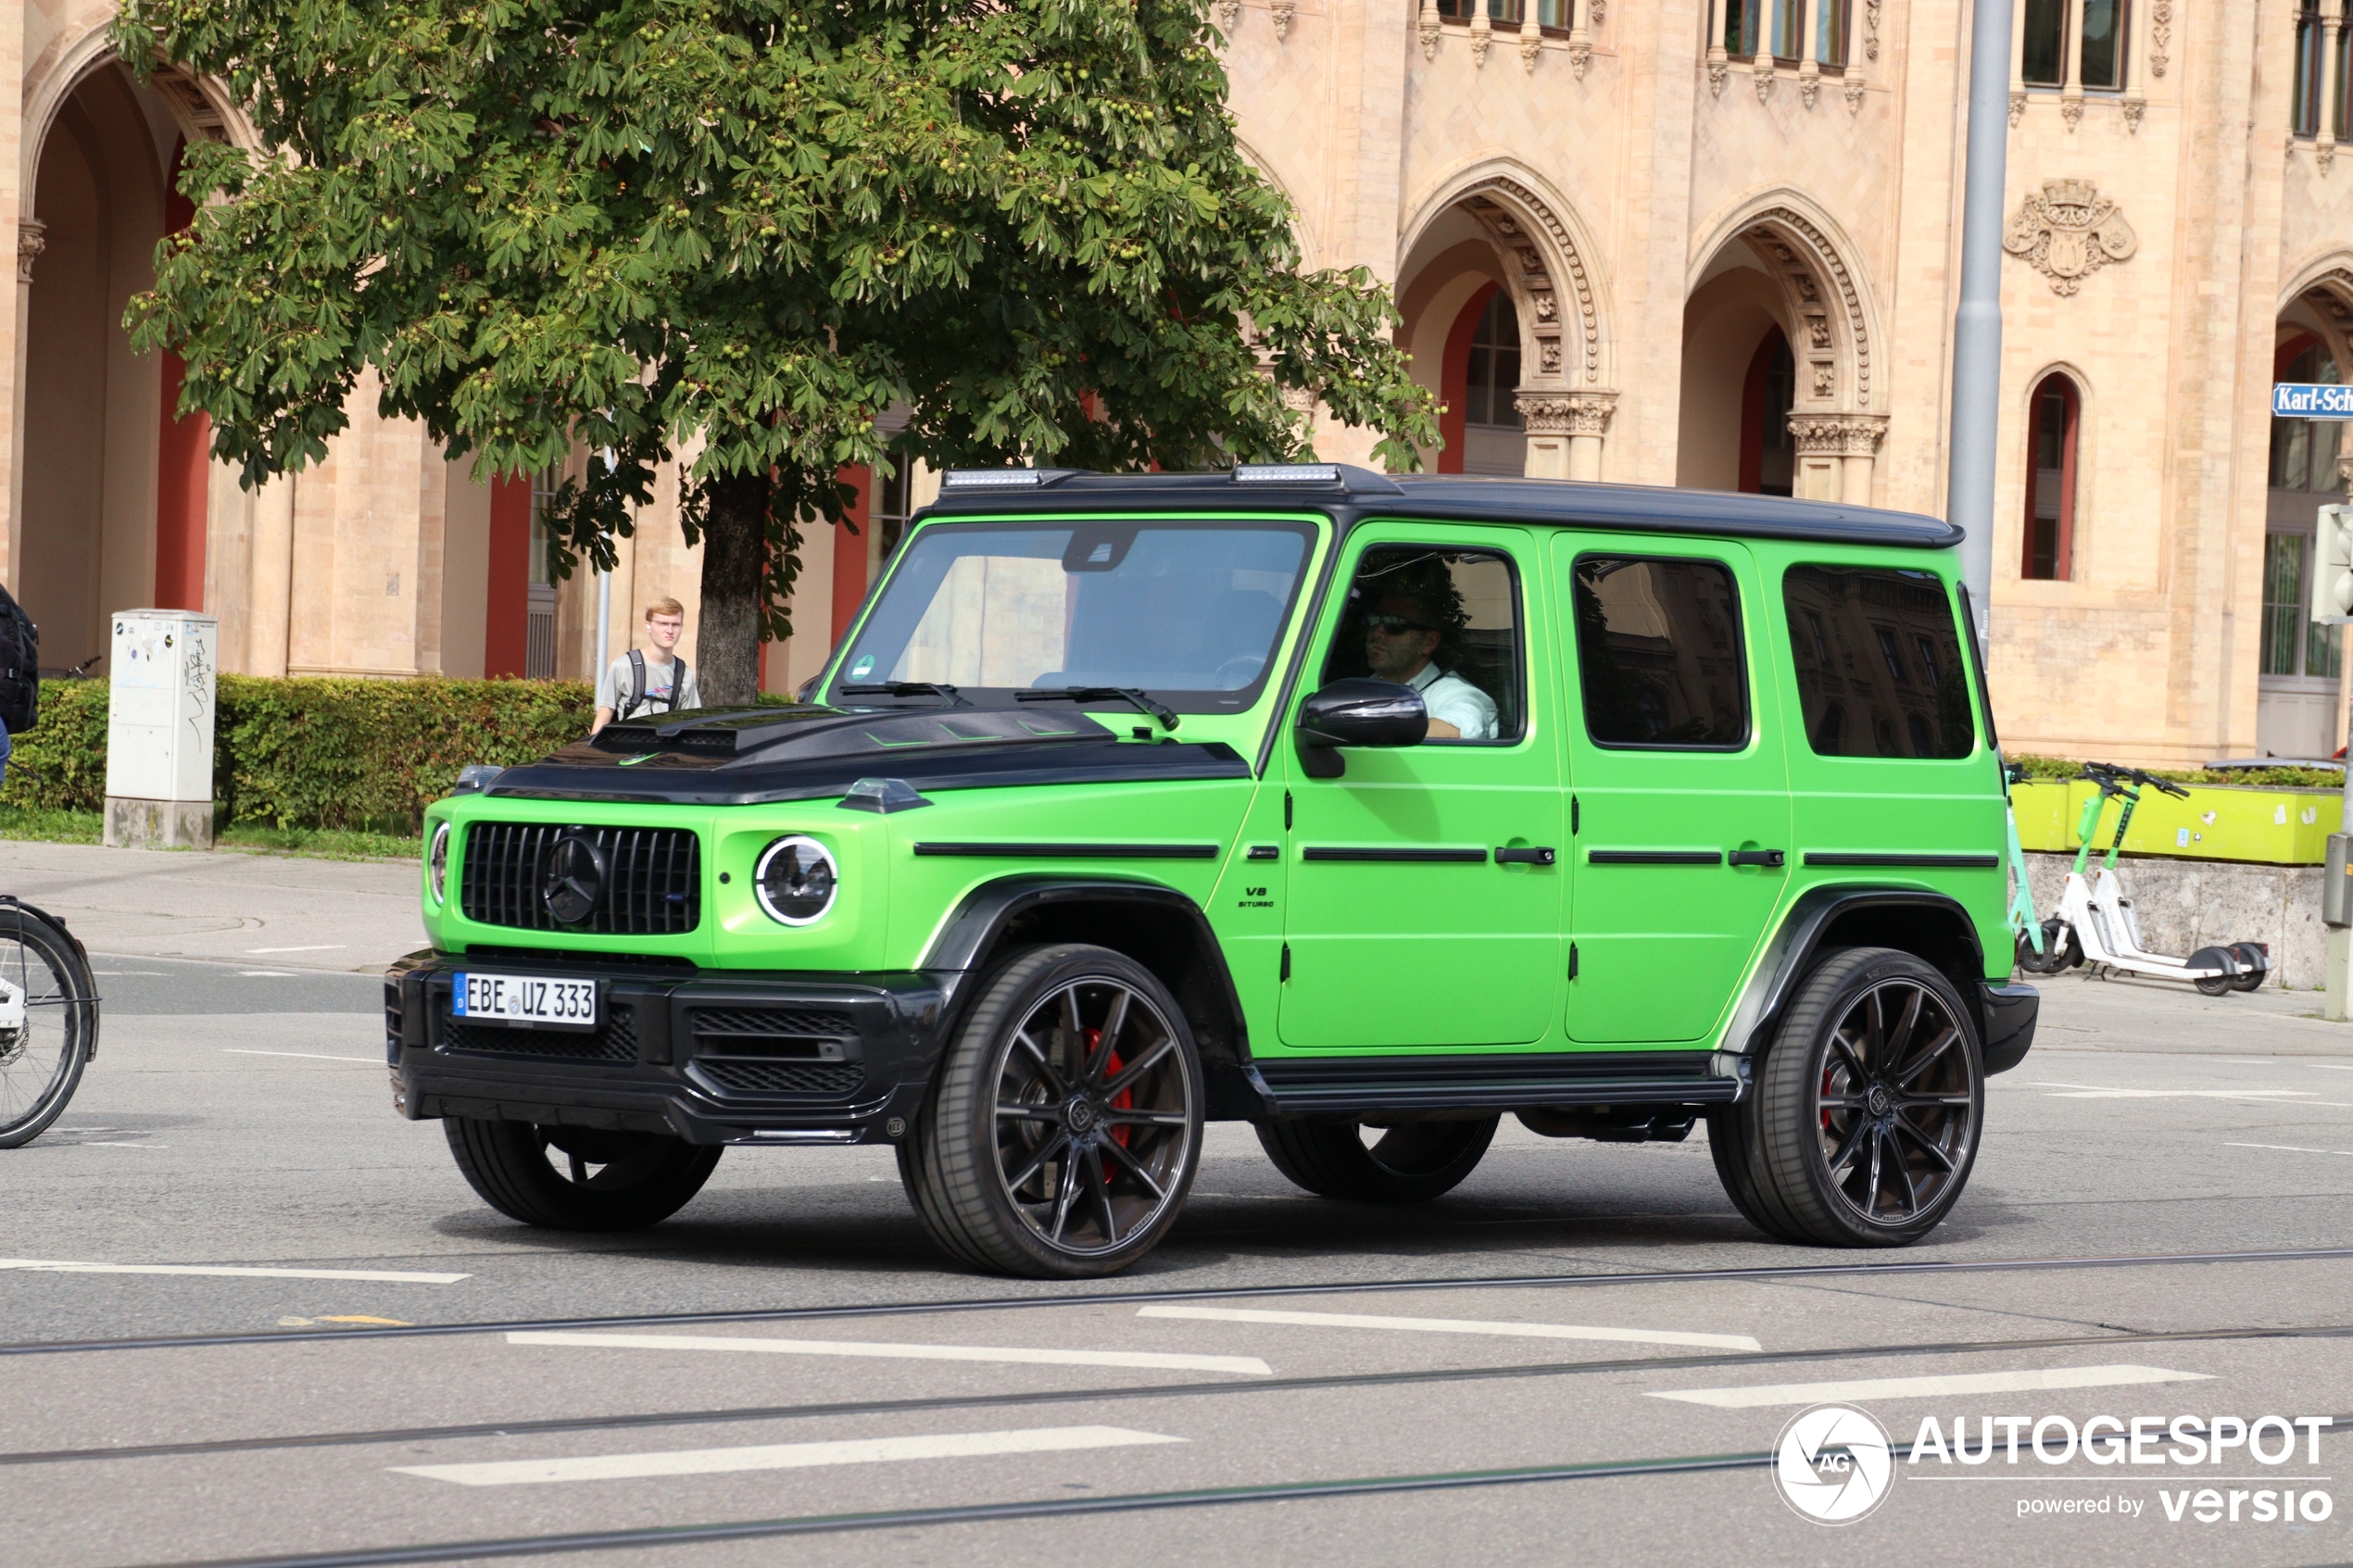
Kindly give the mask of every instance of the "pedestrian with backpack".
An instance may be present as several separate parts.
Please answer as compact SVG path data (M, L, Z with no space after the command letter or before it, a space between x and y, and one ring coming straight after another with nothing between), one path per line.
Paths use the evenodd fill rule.
M624 721L639 715L659 716L702 706L693 672L686 660L673 654L684 627L684 608L676 598L665 597L648 604L644 616L647 647L632 649L605 670L598 685L592 736L617 719Z
M0 586L0 782L5 780L6 765L13 750L12 734L30 732L37 724L39 707L39 630L5 588Z

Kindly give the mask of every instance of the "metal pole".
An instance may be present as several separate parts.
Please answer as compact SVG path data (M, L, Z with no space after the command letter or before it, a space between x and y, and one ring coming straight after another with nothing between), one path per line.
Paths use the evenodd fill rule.
M1947 518L1966 532L1960 549L1963 573L1981 613L1978 629L1982 650L1990 656L1993 507L1999 420L2002 327L2000 302L2012 0L1974 0L1969 100L1960 299L1956 311L1949 456Z

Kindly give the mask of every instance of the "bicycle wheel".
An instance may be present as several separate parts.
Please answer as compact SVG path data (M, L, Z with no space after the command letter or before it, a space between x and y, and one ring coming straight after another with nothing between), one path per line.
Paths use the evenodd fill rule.
M0 902L0 1148L17 1148L36 1138L64 1110L95 1047L97 1014L94 983L78 944L53 920L29 906Z

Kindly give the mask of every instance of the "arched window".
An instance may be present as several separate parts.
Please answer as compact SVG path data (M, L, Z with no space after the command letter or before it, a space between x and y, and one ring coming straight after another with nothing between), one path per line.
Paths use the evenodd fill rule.
M2029 579L2061 580L2070 578L2079 461L2080 395L2070 377L2054 372L2038 384L2031 403L2031 427L2022 576Z

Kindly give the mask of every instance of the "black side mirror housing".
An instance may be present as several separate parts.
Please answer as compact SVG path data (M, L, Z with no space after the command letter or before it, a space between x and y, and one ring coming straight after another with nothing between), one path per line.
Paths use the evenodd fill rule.
M1295 731L1303 769L1311 778L1335 778L1344 775L1345 764L1336 749L1344 746L1403 747L1419 745L1427 738L1429 717L1420 694L1409 685L1371 678L1348 678L1336 681L1312 695L1302 706Z

